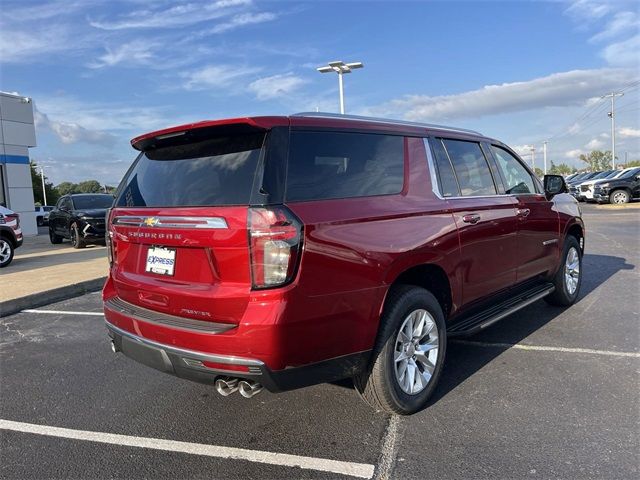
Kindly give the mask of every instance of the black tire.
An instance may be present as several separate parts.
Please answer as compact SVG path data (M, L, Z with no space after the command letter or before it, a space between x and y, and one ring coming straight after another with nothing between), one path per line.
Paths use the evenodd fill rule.
M41 217L37 217L37 226L43 226L44 222L43 218Z
M49 234L50 242L53 244L58 244L62 243L63 238L60 236L54 233L54 232L51 226L49 226Z
M577 300L582 282L582 252L580 248L578 240L573 236L567 236L565 242L560 266L553 280L555 291L551 294L544 298L549 304L559 306L570 306ZM567 263L567 259L572 249L577 253L579 270L578 269L577 284L573 293L568 285L568 280L565 275Z
M86 247L86 243L81 236L78 228L75 223L71 225L70 232L70 238L73 248L77 249L81 249Z
M630 202L631 197L628 191L623 189L618 189L611 192L609 196L609 202L612 204L625 204Z
M392 289L387 298L381 319L378 336L368 368L363 372L354 378L354 384L363 399L374 409L394 414L407 415L412 414L424 408L437 385L444 362L446 350L446 331L443 311L436 298L426 290L415 286L401 285ZM412 312L419 309L425 310L429 313L437 328L438 351L432 375L423 390L413 394L403 391L395 369L395 355L396 344L401 328Z
M12 262L14 255L15 249L13 243L8 239L4 237L0 237L0 268L3 268L7 266Z

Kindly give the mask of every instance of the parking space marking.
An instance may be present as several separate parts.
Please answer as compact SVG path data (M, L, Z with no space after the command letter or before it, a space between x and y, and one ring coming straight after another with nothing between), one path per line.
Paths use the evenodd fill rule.
M64 311L48 310L30 309L26 309L21 311L21 313L34 313L51 314L74 315L81 315L100 316L104 316L104 313L100 312L86 312Z
M293 467L369 479L373 477L375 466L370 464L366 464L262 451L169 440L71 429L26 423L0 419L0 429L32 434L116 445L151 449L226 459L241 460L278 466Z
M482 342L465 340L451 340L455 343L488 348L506 348L533 351L547 351L567 353L578 353L599 355L619 357L625 357L640 358L640 353L636 352L622 352L614 351L579 348L542 346L519 344Z

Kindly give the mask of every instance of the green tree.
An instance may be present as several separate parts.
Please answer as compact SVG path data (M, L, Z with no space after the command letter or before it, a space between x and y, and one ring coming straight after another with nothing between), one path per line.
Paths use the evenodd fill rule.
M549 170L549 174L562 175L568 175L573 173L577 171L577 169L566 164L562 163L557 165L551 160L551 166Z
M582 154L579 157L580 160L588 165L590 170L594 171L611 169L612 159L611 152L609 151L604 152L599 150L592 150L588 155Z
M634 160L630 161L625 164L624 163L624 168L639 167L640 167L640 160Z
M57 185L56 188L60 196L75 193L80 193L77 184L70 182L66 181Z
M86 180L78 183L78 187L79 193L100 193L104 191L100 183L96 180Z
M42 177L41 170L37 168L37 165L33 160L30 164L31 177L34 196L34 202L40 205L45 205L42 187ZM45 174L45 188L47 203L49 205L55 205L60 195L55 188L52 183L47 181L47 178Z
M541 178L544 176L544 172L541 168L537 167L535 167L534 170L535 175L540 178Z

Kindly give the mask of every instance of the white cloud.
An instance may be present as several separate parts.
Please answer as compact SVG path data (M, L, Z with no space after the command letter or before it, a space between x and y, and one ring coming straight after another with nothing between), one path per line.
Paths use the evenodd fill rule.
M115 48L105 47L106 52L97 58L97 60L88 64L89 68L98 69L105 67L112 67L119 64L129 65L144 65L149 63L154 57L153 49L157 46L153 43L141 40L138 40L123 44Z
M240 8L252 5L252 0L219 0L211 3L203 3L197 2L175 5L169 8L152 10L152 9L134 11L113 21L90 21L90 25L96 28L106 30L119 30L137 28L171 28L182 27L220 18L234 13Z
M258 13L245 13L234 16L227 22L221 23L212 28L209 33L217 34L222 33L236 29L246 25L263 23L275 20L278 16L276 14L269 12L262 12Z
M600 69L598 70L577 70L553 74L548 76L525 81L486 86L476 90L450 95L435 96L419 95L408 95L377 107L369 108L364 112L375 115L393 115L412 120L438 120L456 118L469 118L530 110L544 107L577 105L583 103L585 99L628 83L635 78L635 71L619 69Z
M579 21L592 21L600 19L608 14L611 10L611 6L605 2L589 0L578 0L571 2L570 6L564 11L570 16Z
M629 128L627 127L623 127L618 130L618 134L620 137L627 138L640 138L640 129Z
M75 48L73 42L69 42L69 35L67 29L61 25L43 26L36 29L22 30L14 29L4 24L0 26L0 57L3 63L29 63L34 57L73 50Z
M640 17L637 12L629 11L623 11L615 14L612 20L608 22L603 30L592 37L590 40L596 42L607 40L631 32L637 31L640 24Z
M585 145L585 149L592 150L597 150L602 148L605 144L602 140L596 138L591 140Z
M609 64L617 66L629 66L637 69L640 64L640 34L638 34L626 40L610 44L602 50L601 55Z
M36 108L34 110L34 117L36 128L47 129L53 132L63 144L74 144L80 142L109 146L113 145L117 139L114 136L104 131L88 129L76 123L72 123L53 120Z
M203 90L217 88L224 88L232 86L233 84L249 75L259 72L260 68L256 67L229 65L211 65L201 69L190 72L183 73L181 76L185 79L184 88L188 90Z
M301 86L307 82L303 79L290 73L282 74L261 78L249 84L248 89L256 94L257 100L266 100L290 94Z
M577 159L580 155L585 153L584 150L578 149L574 149L568 151L564 154L566 158L573 159Z

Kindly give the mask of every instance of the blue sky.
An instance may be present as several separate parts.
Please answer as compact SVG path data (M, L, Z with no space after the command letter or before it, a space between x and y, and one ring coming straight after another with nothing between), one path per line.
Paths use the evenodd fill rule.
M149 0L67 0L61 1L3 0L0 15L0 90L33 97L36 109L38 147L31 150L31 157L45 166L49 179L55 183L95 178L104 183L116 184L135 155L129 144L130 138L146 131L186 122L245 115L282 114L313 110L338 111L337 76L317 73L314 68L332 60L363 61L366 67L345 77L346 112L470 127L502 140L529 156L530 146L536 147L536 166L542 166L542 141L549 140L549 160L579 165L578 154L594 149L611 149L608 103L599 96L618 89L626 94L617 100L617 151L619 158L640 159L640 2L583 0L538 2L520 1L420 1L264 2L256 0L181 1Z

